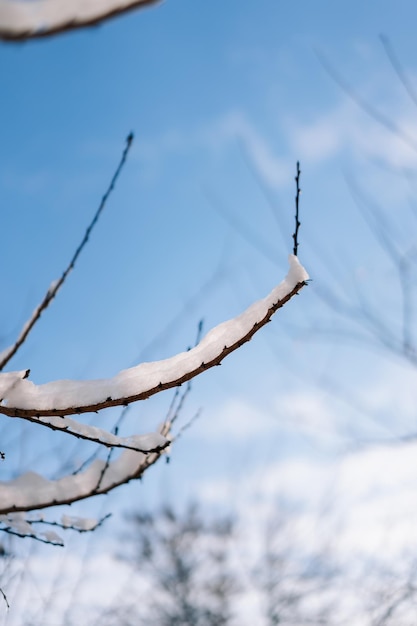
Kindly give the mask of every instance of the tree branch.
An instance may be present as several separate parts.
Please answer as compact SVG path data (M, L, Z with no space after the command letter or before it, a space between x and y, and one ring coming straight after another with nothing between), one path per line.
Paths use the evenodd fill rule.
M97 411L108 407L126 405L139 400L145 399L161 391L178 386L214 366L219 365L226 356L250 340L257 331L269 322L273 314L284 305L306 285L308 275L295 256L289 255L290 269L285 279L265 298L251 305L245 312L233 319L219 325L210 331L199 344L190 350L165 360L142 364L120 372L112 379L92 381L56 381L37 386L26 379L29 371L0 374L0 413L11 417L32 418L62 416Z
M133 435L126 437L120 437L105 430L98 427L80 423L68 417L52 416L46 417L41 416L37 417L25 417L24 419L33 423L44 426L52 430L63 432L79 439L96 443L109 448L117 448L128 449L146 454L153 452L157 452L166 448L170 442L166 440L158 434L153 433L142 435Z

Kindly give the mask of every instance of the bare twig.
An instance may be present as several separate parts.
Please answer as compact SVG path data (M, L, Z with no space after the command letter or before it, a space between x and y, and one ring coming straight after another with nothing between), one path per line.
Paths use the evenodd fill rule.
M0 361L0 371L2 371L6 365L16 353L25 341L33 328L56 295L74 266L79 256L89 240L90 235L96 224L116 183L122 169L125 163L134 138L132 131L126 139L126 144L122 156L109 185L92 220L87 228L83 238L66 268L60 278L49 287L42 301L35 310L29 320L24 326L15 344L5 351Z
M204 324L204 319L201 319L198 324L197 331L197 333L195 343L194 345L198 345L200 343L202 335Z
M299 216L299 201L301 190L299 184L301 171L300 170L300 164L297 160L295 181L296 183L295 210L295 230L293 236L294 245L293 248L293 254L297 257L298 249L298 233L300 225Z
M81 472L97 458L100 452L100 447L98 447L86 460L82 462L80 466L71 474L75 475ZM123 408L111 432L117 436L120 425L123 420L130 409L132 405L130 405Z
M351 86L337 71L321 51L316 50L316 54L322 66L329 75L335 82L357 105L361 109L368 115L392 133L399 137L410 147L417 152L417 142L395 122L383 113L378 110L374 107Z
M105 464L102 469L101 473L97 482L96 490L99 490L101 486L106 473L110 465L112 457L114 452L114 448L111 448L108 452Z
M8 610L9 608L10 610L10 605L9 605L7 597L5 593L1 587L0 588L0 593L2 596L6 604Z
M93 442L108 448L119 448L126 449L145 454L162 451L170 442L165 442L155 447L149 449L142 446L131 437L120 438L105 430L94 426L92 432L96 434L90 434L88 429L91 427L84 426L87 430L83 432L83 425L70 418L33 416L22 419L47 427L52 430L62 432L82 440Z
M189 421L184 424L178 432L173 438L173 442L177 441L183 434L185 431L189 429L196 420L200 418L202 411L201 407Z
M33 539L42 543L48 544L50 545L63 547L63 541L56 541L50 540L38 535L29 533L24 533L17 531L10 527L6 527L0 528L0 531L4 532L11 535L16 536L20 538L28 538Z
M398 78L403 85L412 101L417 107L417 94L412 84L404 71L401 63L396 55L389 39L385 34L381 34L380 39L388 58Z
M411 274L415 250L414 246L404 252L396 241L394 227L384 219L377 206L351 179L346 179L353 199L372 234L390 260L398 276L398 280L401 293L402 319L402 338L400 338L383 323L381 318L362 305L362 321L367 323L369 328L383 345L398 353L415 365L417 361L417 350L413 340L412 323L414 311L413 300L413 294L411 286L412 278Z
M178 397L180 388L178 386L173 401L170 406L168 413L165 419L165 423L172 424L177 420L182 411L185 401L187 397L191 391L192 385L192 381L188 381L185 389L181 395L178 402L175 407L175 401ZM198 325L196 338L194 346L197 346L201 339L203 328L203 319L201 319Z
M30 524L33 525L37 524L41 525L45 525L57 527L63 530L72 530L81 533L93 532L98 528L103 525L104 522L112 516L112 513L108 513L97 521L96 523L89 528L84 528L80 527L75 524L66 524L62 522L43 520L44 519L35 520L30 520Z
M180 415L187 397L191 391L192 385L191 381L188 381L188 382L185 389L182 394L175 409L172 413L170 417L169 421L171 425L177 420L179 415Z

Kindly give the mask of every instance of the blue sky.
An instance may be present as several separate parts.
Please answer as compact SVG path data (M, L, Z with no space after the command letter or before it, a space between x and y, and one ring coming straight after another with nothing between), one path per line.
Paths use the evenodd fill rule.
M415 163L413 151L360 111L322 67L317 50L372 103L380 97L388 116L403 118L409 127L414 110L391 68L377 35L387 32L406 68L412 72L412 20L402 18L402 10L412 11L411 5L341 3L337 8L324 3L300 7L278 2L229 2L219 10L189 2L170 2L149 10L135 12L93 29L22 45L1 44L3 84L0 183L4 219L7 305L1 312L5 346L71 256L109 180L130 130L136 132L135 146L115 192L90 243L68 283L12 365L17 368L30 366L36 383L55 378L109 376L140 359L163 358L192 343L199 318L204 317L206 329L237 312L268 291L286 272L286 256L291 249L295 162L301 159L303 196L300 256L315 282L248 347L196 384L192 402L209 412L234 398L268 409L268 400L284 389L297 389L301 379L309 384L328 369L353 379L371 366L351 348L311 339L315 326L333 327L335 322L311 292L338 272L345 289L355 289L357 275L370 259L367 278L378 269L377 246L357 212L345 182L346 171L379 193L382 167ZM184 440L182 454L191 454Z
M168 357L193 342L198 321L204 316L206 330L268 292L286 273L286 258L292 244L295 164L299 158L302 170L300 257L314 282L244 349L196 381L184 419L203 406L202 417L173 448L171 464L150 471L143 487L129 486L122 493L154 503L162 497L185 499L229 482L243 486L242 465L247 475L295 459L333 459L356 439L409 431L414 421L413 372L398 362L340 338L324 341L324 333L344 325L315 293L326 284L353 303L361 292L395 325L400 314L393 270L357 209L345 178L350 178L382 207L405 248L413 243L413 218L409 203L415 191L416 151L361 110L324 69L318 51L363 98L398 123L412 140L417 137L416 110L390 64L378 35L387 34L412 81L416 73L415 25L417 10L413 2L282 2L266 0L214 3L168 0L160 6L121 17L99 27L26 44L0 44L1 73L0 190L3 224L3 305L0 311L2 348L7 345L72 255L113 173L129 130L137 137L130 158L87 249L65 287L11 365L14 369L30 367L35 383L58 378L107 377L138 361ZM1 425L11 464L31 467L32 459L45 471L59 466L63 446L70 451L73 443L35 432L32 426ZM126 432L151 430L169 405L169 394L134 407ZM331 378L368 408L366 416L321 384ZM392 425L393 410L402 415ZM102 423L112 424L113 414Z

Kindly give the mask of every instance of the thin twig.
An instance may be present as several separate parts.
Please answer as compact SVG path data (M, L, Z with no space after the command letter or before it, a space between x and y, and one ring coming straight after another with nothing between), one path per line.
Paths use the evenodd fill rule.
M97 223L109 197L114 188L121 171L125 163L134 138L132 131L126 139L126 144L122 156L109 185L91 222L87 228L83 238L70 261L59 280L55 281L48 289L42 301L35 310L30 319L24 326L18 338L13 346L5 351L3 358L0 361L0 372L4 368L25 341L35 325L56 295L64 283L68 275L74 267L78 258L88 241L91 233Z
M66 525L60 522L54 521L49 521L40 519L38 520L31 520L30 525L39 524L58 527L63 530L72 530L81 533L93 532L94 531L103 524L106 520L112 516L112 513L108 513L97 521L95 525L90 528L82 528L72 524Z
M178 386L175 390L167 412L165 418L164 423L170 423L173 415L174 415L176 411L175 409L176 401L179 395L180 391L180 386Z
M322 66L328 74L335 82L357 105L361 109L368 115L388 130L402 139L408 146L417 152L417 142L406 131L393 121L386 115L374 107L351 86L336 70L326 57L317 49L316 54Z
M110 448L108 452L105 464L102 469L95 489L97 491L99 490L102 484L102 482L107 471L110 465L112 456L114 452L114 448Z
M177 420L183 408L185 401L187 397L191 391L192 385L191 381L188 381L188 382L180 398L177 406L170 420L171 425Z
M199 321L197 329L197 333L195 342L195 346L199 344L201 340L204 324L204 320L203 318Z
M1 595L2 595L7 607L7 609L10 609L10 605L9 605L7 597L5 593L1 587L0 586L0 591Z
M417 107L417 94L412 84L409 79L405 73L400 61L399 60L394 51L388 36L381 34L380 39L388 58L397 76L407 92L413 102Z
M202 411L201 407L189 421L184 424L178 432L173 439L173 442L177 441L182 435L185 431L189 429L196 420L200 418Z
M101 451L101 447L98 447L86 460L82 462L80 466L72 472L72 475L75 475L81 472L88 466L97 458ZM120 414L116 423L110 432L117 436L118 434L119 427L122 421L131 407L130 405L124 407Z
M295 210L295 230L293 236L294 243L293 250L293 254L297 257L298 249L298 233L300 225L299 216L299 201L301 190L299 184L301 171L299 161L297 161L296 170L295 182L296 182Z
M35 534L27 533L22 533L14 530L10 527L4 527L0 529L0 531L4 532L11 535L16 536L20 538L30 538L43 543L55 546L63 547L65 545L61 542L49 540Z
M64 421L60 419L53 422L48 420L50 416L45 417L37 415L21 418L34 423L41 425L54 431L61 432L72 436L78 439L96 443L107 448L118 448L130 450L141 453L146 454L154 453L164 449L169 445L169 441L164 443L151 449L142 448L128 437L117 441L110 441L105 438L112 434L95 426L93 431L100 434L97 436L87 434L81 431L71 430L71 427L81 426L83 425L71 419L72 425L67 425Z
M398 279L402 300L402 339L389 329L376 314L371 314L370 310L362 306L362 321L370 322L369 326L373 333L385 346L404 357L414 365L416 364L416 347L413 342L412 325L414 308L410 274L411 270L412 256L414 252L414 247L404 253L400 249L395 240L395 232L392 224L384 220L376 205L358 187L353 181L348 179L347 181L352 197L375 239L379 244L392 263L398 275Z
M189 394L191 390L192 386L191 381L188 381L185 389L181 395L179 399L177 405L176 402L180 393L180 386L177 387L164 421L164 424L168 424L172 425L178 418L183 408L186 398ZM200 342L203 330L204 321L205 320L201 319L198 324L196 338L194 346L197 346Z

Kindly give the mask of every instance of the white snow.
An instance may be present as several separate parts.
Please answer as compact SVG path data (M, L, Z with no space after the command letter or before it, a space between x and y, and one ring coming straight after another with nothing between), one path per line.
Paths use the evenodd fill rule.
M0 398L2 399L11 392L12 388L27 375L27 371L25 370L22 371L5 373L1 373L0 378Z
M70 25L74 27L104 19L109 13L121 12L137 5L149 4L152 0L71 0L71 2L59 0L14 1L8 0L0 0L0 35L13 36L20 36L33 33L45 32L58 30Z
M96 518L85 518L77 516L69 516L64 514L61 518L61 523L63 527L68 528L75 528L84 531L92 530L97 527L98 521Z

